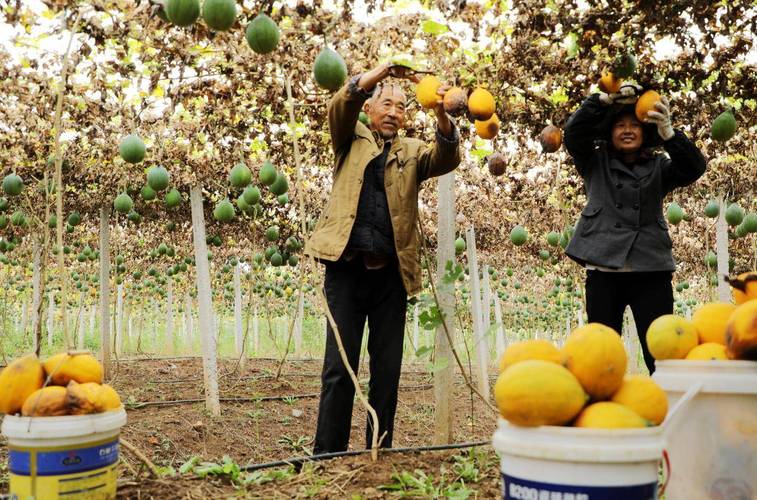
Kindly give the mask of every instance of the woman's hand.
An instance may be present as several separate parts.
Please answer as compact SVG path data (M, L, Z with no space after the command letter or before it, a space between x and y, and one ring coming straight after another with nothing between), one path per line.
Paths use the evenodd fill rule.
M672 138L675 134L672 124L669 100L664 96L655 104L655 108L659 111L647 111L647 118L643 121L646 123L654 123L657 127L658 133L663 140L666 141Z

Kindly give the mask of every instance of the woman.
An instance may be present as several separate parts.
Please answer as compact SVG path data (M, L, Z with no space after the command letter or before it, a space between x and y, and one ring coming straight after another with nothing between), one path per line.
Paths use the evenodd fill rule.
M651 322L659 316L673 312L672 274L675 269L671 240L662 210L664 197L674 189L691 184L705 172L706 162L701 152L681 131L672 127L668 100L664 97L656 105L657 111L649 111L644 123L638 121L634 109L641 87L629 84L623 86L617 94L594 94L588 97L566 123L563 140L583 180L588 200L566 252L570 257L587 268L586 287L586 307L589 321L602 323L621 333L623 314L626 306L630 306L634 316L646 365L651 375L654 370L654 360L647 349L646 332ZM653 152L652 148L662 146L667 154Z

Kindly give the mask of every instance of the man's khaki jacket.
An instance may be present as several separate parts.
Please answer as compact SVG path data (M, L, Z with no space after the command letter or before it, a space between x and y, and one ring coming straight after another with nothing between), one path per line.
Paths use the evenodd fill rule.
M366 166L383 151L383 140L357 119L368 94L357 87L358 77L354 77L332 97L328 109L328 115L332 146L335 153L335 171L332 193L329 201L305 247L305 253L321 260L337 261L345 249L354 223ZM419 238L416 226L420 183L428 178L445 174L455 169L460 164L459 133L454 127L452 140L445 138L437 130L435 143L431 146L418 139L394 137L386 160L385 188L401 275L406 290L410 296L419 293L421 288L421 271L419 259Z

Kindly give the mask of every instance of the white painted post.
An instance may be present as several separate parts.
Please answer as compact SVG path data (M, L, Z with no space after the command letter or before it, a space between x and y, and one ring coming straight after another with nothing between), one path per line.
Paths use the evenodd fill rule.
M55 305L55 301L54 294L53 290L50 290L48 296L48 303L47 328L47 340L48 348L52 348L53 344L54 319Z
M417 303L413 307L413 325L412 330L413 346L415 350L414 355L420 347L419 342L419 317L418 319L419 311L419 307Z
M234 291L234 308L235 330L235 341L236 357L242 357L244 352L244 344L242 314L242 303L241 280L241 263L238 262L234 269L233 281Z
M210 274L207 252L202 194L201 186L193 186L190 190L190 197L192 217L192 227L196 267L196 275L199 310L200 331L203 355L203 366L206 407L214 417L221 416L218 383L217 358L217 348L213 334L212 325L212 302Z
M488 400L490 396L488 376L488 345L482 323L481 302L479 278L479 273L476 252L475 231L472 226L467 229L466 234L467 248L469 263L472 313L473 321L474 342L477 355L477 379L479 392Z
M294 347L296 355L300 355L302 350L303 334L302 330L303 326L304 306L304 293L300 290L298 298L297 309L294 328Z
M434 444L445 444L453 441L454 417L451 404L454 388L453 380L454 360L449 339L455 339L454 303L454 288L443 286L443 277L446 272L446 261L454 261L455 207L455 171L439 177L438 190L437 265L436 276L430 278L435 279L440 311L445 319L447 330L441 325L437 326L435 334L435 359L437 363L446 361L446 366L434 372ZM417 332L417 305L414 314L414 333Z
M123 317L124 303L123 305L124 297L123 284L117 284L116 311L116 323L115 328L116 332L115 347L114 345L115 351L120 356L122 352L123 340Z
M78 316L77 339L76 345L78 350L83 350L85 341L85 317L86 311L85 296L85 292L81 291L80 294L80 308Z
M185 298L186 326L186 334L185 341L187 345L192 345L194 336L193 311L193 302L189 292L185 292Z
M577 311L577 322L579 327L585 326L584 325L584 321L583 308L579 306L579 307Z
M484 264L482 268L482 325L485 336L491 327L491 296L492 294L491 290L489 272L489 265Z
M165 342L166 351L168 355L173 355L175 350L174 345L174 331L173 290L173 277L169 277L167 285L166 304L166 309Z
M718 283L717 290L718 300L726 303L731 302L731 293L729 284L723 278L729 274L728 226L725 217L726 205L725 201L722 197L718 200L720 207L720 212L716 222L716 242L717 264L717 275Z
M497 325L495 332L497 358L498 362L501 358L506 348L506 342L500 301L498 296L494 295L493 299L494 299L495 320Z
M103 375L105 380L109 380L110 368L110 281L110 266L109 241L110 231L109 224L110 204L106 203L101 206L100 213L100 230L99 234L100 256L100 275L99 279L100 293L100 323L101 349L100 360L104 370Z

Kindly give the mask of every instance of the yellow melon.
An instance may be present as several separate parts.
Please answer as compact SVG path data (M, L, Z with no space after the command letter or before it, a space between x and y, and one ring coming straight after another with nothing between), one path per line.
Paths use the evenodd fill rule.
M661 97L659 93L653 90L646 90L638 99L635 106L635 114L638 120L643 123L648 117L647 113L650 111L657 111L656 103L660 101Z
M0 413L9 414L14 414L19 412L28 396L43 386L45 378L42 366L35 354L29 354L13 361L0 372Z
M726 346L720 343L712 342L707 342L694 347L687 355L685 359L688 360L725 360L729 359L727 352Z
M737 306L751 300L757 300L757 271L751 271L740 274L734 279L730 279L728 280L732 288L732 295Z
M442 98L437 93L441 85L441 83L436 76L428 75L421 79L416 86L416 97L421 106L426 109L435 108L438 102Z
M121 399L115 390L109 384L103 384L98 404L99 411L110 411L119 409L122 405Z
M608 94L614 93L618 93L623 82L622 78L615 77L611 71L606 70L602 72L598 85L599 85L600 90Z
M757 300L750 300L738 306L733 313L728 323L726 331L726 344L729 357L735 359L753 360L757 361Z
M698 344L698 335L696 329L692 323L684 318L673 314L667 314L659 317L652 322L648 329L646 337L649 351L656 360L675 359L684 359L689 352Z
M725 332L727 323L736 306L732 304L719 302L703 304L692 316L692 322L698 334L699 343L719 343L725 346Z
M500 122L496 114L492 114L488 120L482 121L476 120L474 123L477 134L480 138L489 140L494 138L499 131L500 126Z
M624 428L641 428L651 426L649 422L628 407L614 402L605 401L592 404L583 409L583 410L576 419L574 425L575 427L613 429Z
M121 402L120 398L114 389L110 386L106 384L98 384L93 382L80 384L72 380L67 387L66 403L72 415L77 415L103 412L117 409L121 407Z
M629 408L643 418L658 426L664 419L668 410L668 402L666 394L660 386L650 377L641 375L632 375L624 378L623 383L610 399L613 402L621 404Z
M575 376L559 364L541 360L526 360L512 365L500 374L494 388L494 396L502 417L517 426L562 425L569 423L580 411L587 400L587 396Z
M627 365L627 357L620 335L611 328L598 323L590 323L574 330L567 339L562 350L562 364L574 374L588 394L595 400L603 400L608 398L622 385Z
M66 403L66 388L58 386L47 386L32 393L23 404L22 411L22 416L33 416L37 417L44 416L60 416L68 414L68 409Z
M478 86L470 95L468 98L468 110L470 114L475 120L482 121L488 121L495 112L496 108L495 99L489 91Z
M65 386L72 380L81 383L93 382L102 383L103 370L98 360L91 353L71 353L63 352L50 357L43 364L47 376L51 378L52 384Z
M447 91L444 96L443 101L445 112L452 116L458 117L465 113L467 106L467 96L464 90L458 87L453 87Z
M548 341L543 339L532 339L514 343L507 347L500 361L499 368L500 372L504 371L508 367L518 362L532 359L536 359L560 363L561 357L560 352L555 345Z

